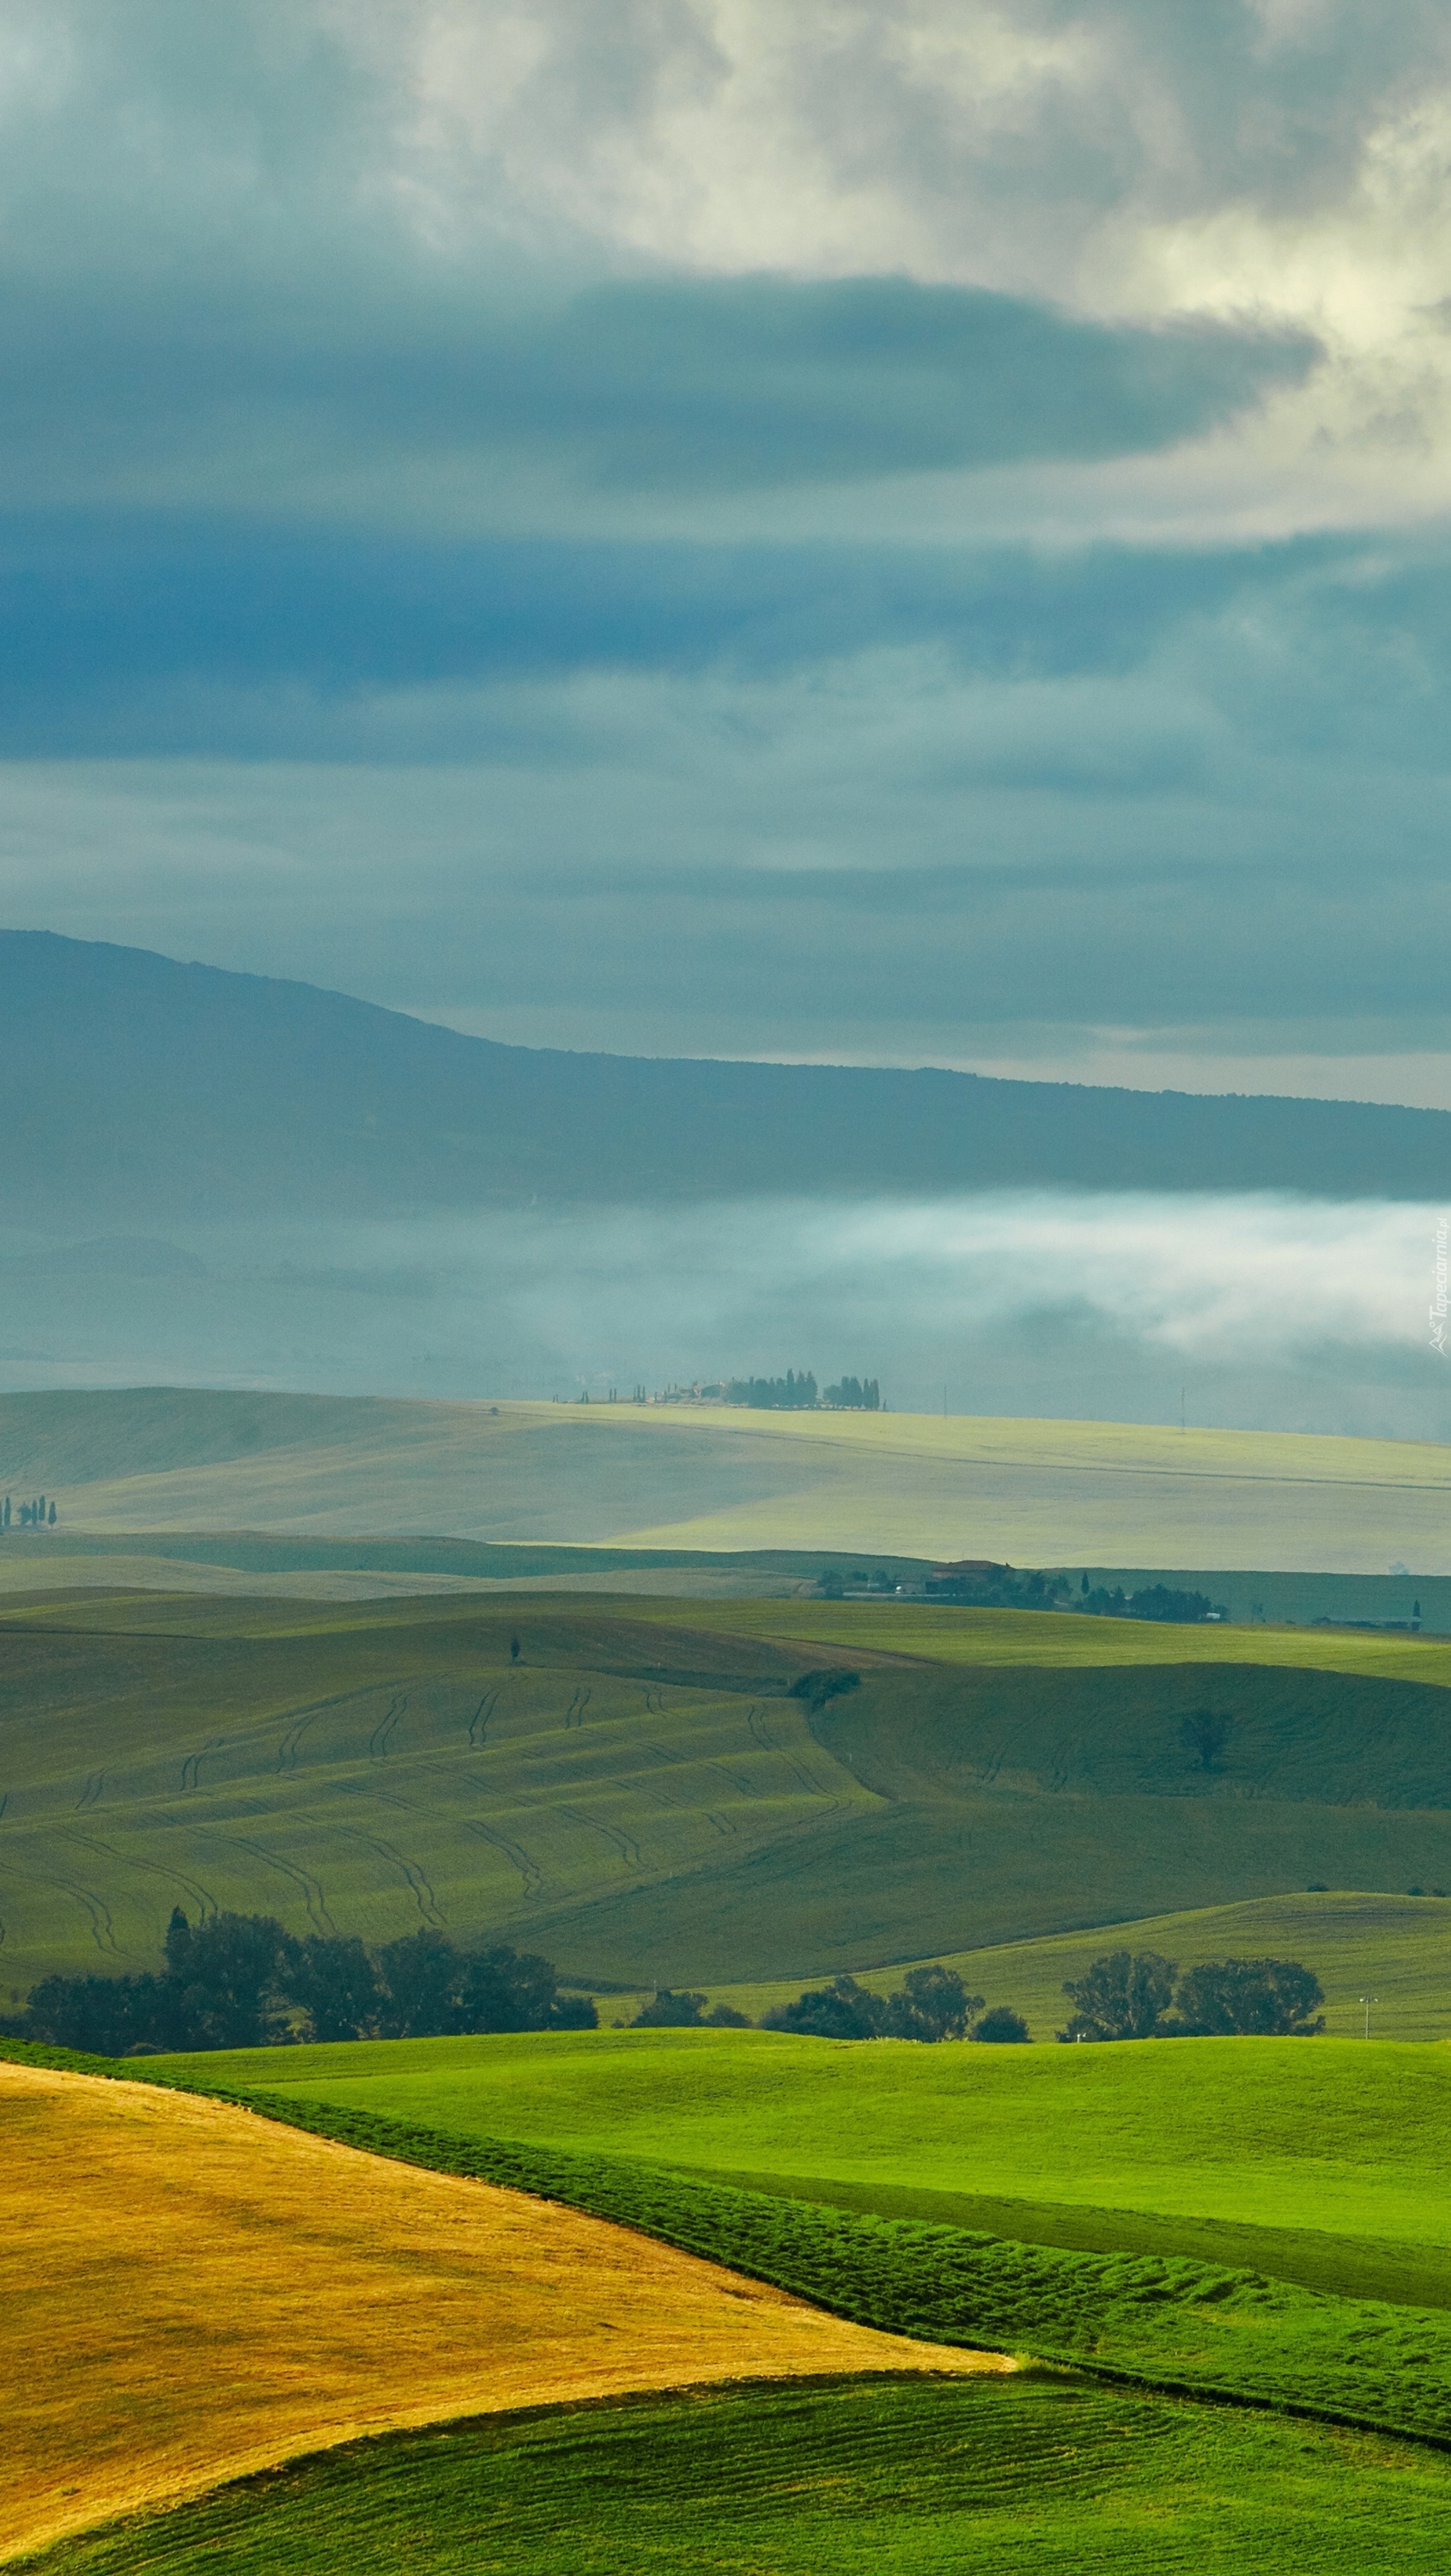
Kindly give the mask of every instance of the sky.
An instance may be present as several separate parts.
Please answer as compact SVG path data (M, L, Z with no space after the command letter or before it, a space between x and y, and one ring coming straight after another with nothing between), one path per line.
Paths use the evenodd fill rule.
M228 0L9 0L0 23L0 880L4 921L322 983L485 1035L534 1044L900 1064L1451 1105L1445 699L1451 651L1451 14L1428 0L1004 0Z

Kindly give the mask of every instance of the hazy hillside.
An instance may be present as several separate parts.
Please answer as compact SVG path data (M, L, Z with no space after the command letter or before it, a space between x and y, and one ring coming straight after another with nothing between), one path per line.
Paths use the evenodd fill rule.
M12 1073L0 1146L0 1184L11 1211L38 1223L85 1208L87 1222L223 1219L250 1211L360 1217L502 1205L770 1196L928 1195L1034 1184L1110 1190L1277 1189L1332 1196L1432 1200L1451 1191L1451 1112L1273 1098L1208 1098L1001 1080L944 1072L615 1058L494 1045L326 991L43 933L0 933L0 1011Z
M1422 1579L1451 1574L1451 1453L1439 1445L1083 1422L880 1414L791 1414L662 1406L304 1397L163 1387L0 1395L0 1492L59 1497L60 1533L268 1531L376 1539L394 1534L512 1542L626 1543L636 1550L857 1551L883 1558L981 1556L1022 1565L1269 1568L1382 1576L1398 1561ZM1326 1605L1293 1595L1269 1607L1269 1616L1313 1617ZM43 1565L50 1534L25 1541L13 1527L5 1546ZM1414 1588L1386 1606L1345 1611L1346 1616L1409 1617Z

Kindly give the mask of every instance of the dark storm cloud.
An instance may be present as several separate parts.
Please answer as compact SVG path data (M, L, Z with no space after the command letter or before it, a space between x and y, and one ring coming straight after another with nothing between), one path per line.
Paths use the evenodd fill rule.
M119 293L101 303L15 287L0 297L1 446L11 491L124 490L162 459L183 495L224 474L238 496L286 508L325 452L340 475L387 465L417 507L439 462L496 480L521 466L603 494L711 495L1037 460L1094 459L1159 451L1221 424L1311 370L1319 350L1308 334L1199 322L1152 328L1084 321L1017 297L890 277L801 282L775 277L610 281L565 297L541 279L526 281L535 310L496 300L440 292L420 276L406 298L395 279L361 310L325 290L223 299Z

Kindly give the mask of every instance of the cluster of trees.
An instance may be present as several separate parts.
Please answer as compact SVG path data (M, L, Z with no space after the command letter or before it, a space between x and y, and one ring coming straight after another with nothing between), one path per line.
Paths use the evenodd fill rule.
M750 2028L749 2017L728 2004L719 2003L710 2008L708 1996L700 1992L659 1988L628 2026L634 2028L716 2027Z
M1056 2035L1063 2042L1230 2035L1311 2036L1324 2030L1323 1992L1317 1977L1301 1963L1268 1957L1205 1962L1180 1974L1175 1964L1156 1952L1131 1954L1125 1948L1099 1957L1082 1978L1063 1986L1072 2009L1067 2027Z
M932 1571L926 1579L926 1591L933 1600L960 1602L983 1607L1003 1607L1048 1610L1071 1591L1068 1579L1060 1574L1016 1570L1008 1565L985 1564L948 1567Z
M839 1975L827 1987L803 1992L794 2002L766 2012L758 2026L764 2030L840 2039L898 2038L928 2043L970 2039L988 2042L1028 2042L1028 2025L1018 2014L1003 2006L984 2012L982 1997L968 1994L960 1977L938 1965L910 1970L902 1986L886 1996L872 1994L849 1975ZM749 2017L724 2002L711 2007L704 1993L659 1989L628 2026L634 2028L750 2027Z
M784 1378L752 1378L725 1382L722 1399L729 1404L764 1409L805 1410L824 1408L878 1410L881 1404L879 1381L847 1376L821 1393L813 1372L798 1373L788 1370Z
M1073 1606L1083 1614L1113 1617L1129 1617L1171 1623L1190 1624L1226 1617L1225 1609L1200 1592L1182 1590L1156 1583L1127 1596L1122 1588L1091 1587L1086 1573L1081 1578L1080 1593Z
M878 1410L881 1404L879 1383L875 1378L862 1380L852 1376L845 1376L837 1384L827 1387L821 1399L823 1405L830 1409Z
M812 1372L798 1373L788 1370L784 1378L753 1378L727 1382L723 1400L728 1404L764 1409L816 1409L819 1399L818 1384Z
M27 1502L21 1502L18 1509L18 1522L21 1527L56 1526L57 1511L54 1499L48 1500L43 1494ZM7 1494L0 1508L0 1528L7 1530L12 1526L12 1499Z
M598 2014L588 1997L560 1993L555 1968L544 1958L505 1947L462 1951L442 1934L426 1929L371 1950L358 1937L291 1936L275 1918L221 1913L192 1924L179 1907L171 1917L160 1974L47 1978L30 1991L25 2012L0 2024L6 2035L109 2056L279 2044L299 2039L338 2040L596 2027Z
M1030 2032L1020 2016L1003 2006L984 2012L984 1997L968 1994L958 1974L930 1965L909 1971L902 1986L884 1997L867 1991L850 1975L837 1976L828 1987L803 1992L795 2001L765 2014L760 2026L765 2029L841 2039L899 2038L925 2042L974 2039L989 2042L1027 2042Z

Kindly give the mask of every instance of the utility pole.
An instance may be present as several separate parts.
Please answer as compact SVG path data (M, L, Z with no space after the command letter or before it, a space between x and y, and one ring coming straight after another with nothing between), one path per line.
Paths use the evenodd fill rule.
M1379 1998L1372 1994L1360 1996L1360 2000L1365 2008L1365 2024L1364 2035L1368 2041L1370 2034L1370 2010L1372 2005L1378 2003Z

